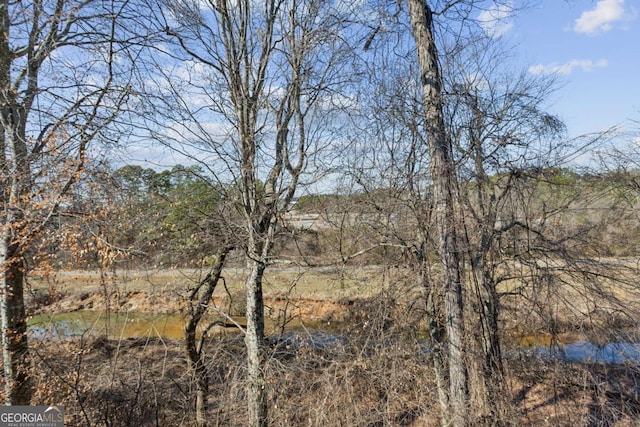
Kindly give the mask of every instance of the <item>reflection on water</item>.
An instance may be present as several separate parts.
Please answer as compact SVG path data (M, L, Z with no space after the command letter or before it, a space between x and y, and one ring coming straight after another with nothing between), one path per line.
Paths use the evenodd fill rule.
M596 344L583 340L572 343L555 345L548 347L535 347L530 351L535 355L545 358L550 358L572 363L579 363L583 362L619 364L623 363L640 362L640 344L623 342L615 343Z
M125 338L158 337L172 339L183 339L185 318L181 315L158 315L138 313L106 313L91 311L70 312L50 316L42 315L31 318L28 323L30 337L37 339L63 338L83 335L104 336L111 338ZM522 341L515 353L562 361L570 363L604 363L615 364L640 362L640 343L623 342L596 344L585 340L561 343L546 343L537 336L535 342ZM307 325L301 330L301 322L291 322L284 334L275 334L271 339L273 343L284 348L310 347L320 349L340 347L348 343L348 338L333 331L321 324ZM273 332L277 326L275 322L270 322L265 328ZM423 342L425 353L431 353L431 348L427 342ZM237 323L244 324L244 318L236 318ZM513 356L515 352L508 352L507 357ZM204 327L210 322L202 321ZM238 331L234 328L230 331Z
M96 336L100 335L117 338L160 337L172 339L184 338L184 330L185 318L180 315L158 315L138 313L106 313L91 311L79 311L70 313L61 313L54 316L40 315L29 319L28 323L30 336L36 339L62 338L85 335L91 335Z
M185 316L179 314L171 315L166 314L128 313L108 313L93 311L77 311L68 313L60 313L53 315L42 315L34 316L28 320L28 326L29 336L36 339L66 338L85 335L96 336L106 336L113 339L152 337L158 337L170 339L184 339ZM201 320L198 331L204 330L212 321L226 326L215 326L211 332L215 334L225 332L236 333L240 330L230 321L223 321L218 317L212 317ZM330 343L330 339L322 336L322 324L315 322L302 324L299 320L292 320L287 325L287 331L304 326L312 329L315 341ZM278 323L270 319L265 319L265 329L268 334L280 328ZM246 325L245 317L233 316L232 319L240 325ZM294 339L285 334L283 339ZM338 335L329 335L336 339Z

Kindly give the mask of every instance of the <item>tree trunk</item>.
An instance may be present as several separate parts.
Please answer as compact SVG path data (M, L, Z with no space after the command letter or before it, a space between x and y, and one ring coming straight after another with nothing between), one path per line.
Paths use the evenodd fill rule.
M457 231L457 217L455 209L455 196L456 182L450 142L447 135L443 113L441 77L436 46L433 33L433 18L431 9L425 0L407 0L412 29L416 44L423 91L423 100L430 158L430 171L433 182L434 218L437 231L442 270L447 335L449 347L449 400L450 422L452 426L466 426L470 422L467 366L465 360L465 337L463 313L463 301Z
M499 300L494 281L492 279L485 263L482 261L474 264L474 275L478 292L478 318L480 325L478 332L478 340L482 353L482 377L484 389L481 394L481 404L484 409L484 417L489 425L502 425L504 418L504 408L501 404L504 400L504 375L500 342L498 330Z
M450 385L449 376L447 371L446 338L445 336L446 330L441 320L441 311L436 301L435 289L429 281L426 271L426 267L423 267L420 276L421 287L425 296L426 306L426 312L429 323L429 334L431 342L433 346L433 363L441 412L441 424L445 426L449 425L449 417L450 413L449 404L449 391ZM425 258L421 263L425 266L427 261Z
M484 115L480 109L477 96L467 94L466 101L473 112L473 121L469 129L469 137L472 144L476 178L477 214L480 239L475 250L469 250L470 262L476 294L476 314L480 328L474 325L476 330L476 341L480 348L482 357L480 378L484 390L480 390L478 398L483 417L488 425L502 425L504 418L502 402L505 402L505 395L502 358L498 328L499 306L499 299L489 260L494 240L497 214L494 185L485 170L485 158L482 134ZM472 243L467 240L470 249ZM472 202L466 200L470 207Z
M503 370L501 356L500 343L498 331L499 298L493 282L483 267L482 276L479 288L480 288L481 310L480 316L482 323L482 342L485 359L485 368L487 376L502 376Z
M185 327L185 350L188 358L190 371L195 379L196 391L196 401L195 405L196 415L196 426L201 427L207 427L208 394L209 388L209 374L203 352L203 347L205 336L203 335L199 344L196 338L196 331L199 323L206 312L219 279L220 279L225 260L230 248L224 247L217 252L214 264L210 272L190 294L188 317ZM198 299L198 294L204 286L203 291Z
M15 256L16 248L10 242L12 237L4 235L2 239L0 250L1 275L0 306L2 325L2 341L5 387L5 405L30 405L33 389L29 374L30 364L28 356L27 328L24 299L24 267L21 257Z
M262 289L263 274L266 266L264 262L250 258L249 266L251 270L246 282L247 301L246 308L247 324L245 342L247 353L248 375L247 379L248 417L248 425L252 427L262 427L267 425L267 398L266 381L264 369L265 360L264 337L264 305Z

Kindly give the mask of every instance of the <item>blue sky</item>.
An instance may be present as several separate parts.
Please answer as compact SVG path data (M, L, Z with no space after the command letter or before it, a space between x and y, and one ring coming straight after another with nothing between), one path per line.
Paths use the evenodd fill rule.
M517 59L533 74L556 74L561 86L551 101L550 110L561 117L567 124L569 135L573 137L588 133L603 131L620 123L626 131L640 130L640 124L629 124L628 119L640 121L640 84L638 75L640 70L640 2L635 0L540 0L536 7L520 11L513 17L492 25L492 31L504 38L505 42L514 45ZM501 11L495 10L484 13L499 17ZM518 0L513 5L518 8Z
M640 0L499 0L500 7L495 6L477 15L490 34L501 37L509 45L514 47L513 53L519 67L523 67L533 74L553 74L557 76L560 87L549 101L549 111L557 115L566 123L569 138L603 131L618 125L621 130L634 132L635 143L640 144L640 8ZM147 160L159 167L177 163L190 163L189 159L167 149L146 146L128 150L128 161L137 162ZM534 2L535 6L519 9L524 4Z

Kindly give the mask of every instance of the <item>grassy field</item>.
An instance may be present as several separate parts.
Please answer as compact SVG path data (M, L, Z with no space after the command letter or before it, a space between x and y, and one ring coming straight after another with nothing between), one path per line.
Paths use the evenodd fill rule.
M580 276L559 272L554 283L526 283L526 279L512 279L501 284L498 291L508 293L501 300L501 329L506 342L530 345L529 340L547 342L549 336L570 336L572 340L587 338L594 342L611 340L622 331L626 334L633 325L640 321L640 289L635 283L637 269L626 260L610 260L600 270ZM264 291L267 319L276 322L294 318L314 322L337 322L369 315L365 311L395 310L399 319L418 328L424 328L424 306L412 272L408 269L375 267L357 268L317 268L271 267L265 272ZM106 273L91 271L60 271L45 277L33 277L30 281L34 300L53 294L54 303L33 309L31 313L55 313L88 310L156 314L182 314L186 312L188 291L206 275L206 270L184 269L150 269L146 270L124 270ZM214 294L214 304L225 313L234 316L244 316L244 282L248 272L241 268L228 268L223 273L225 287L221 282Z
M363 269L354 269L348 268L344 270L323 268L309 269L285 268L269 268L265 274L263 286L266 296L290 295L299 298L340 300L346 298L368 297L378 294L391 277L380 268L372 267ZM169 291L183 292L199 282L206 274L207 270L183 269L149 269L145 270L125 270L113 272L85 271L76 270L70 271L58 271L46 276L33 276L30 281L32 289L42 293L53 287L58 291L67 294L94 292L101 292L104 288L116 286L123 291L141 291L146 292ZM244 289L244 284L248 271L240 268L230 268L223 271L224 282L229 292L238 292Z

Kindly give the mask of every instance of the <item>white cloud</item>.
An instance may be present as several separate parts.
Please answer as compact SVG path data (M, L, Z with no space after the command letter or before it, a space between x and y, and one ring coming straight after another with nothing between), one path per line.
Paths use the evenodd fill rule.
M329 110L337 108L342 109L357 108L358 104L357 100L354 96L347 94L331 93L321 95L318 104L320 108Z
M209 141L220 141L224 140L233 132L233 128L230 124L222 122L199 122L198 124L174 122L167 124L168 128L165 135L167 140L179 143L191 143L189 144L205 143Z
M590 72L597 68L602 68L608 66L608 62L605 58L595 62L591 60L582 60L574 59L562 64L548 64L546 65L540 64L529 67L529 73L536 75L547 74L554 74L567 75L571 73L576 69L580 69L586 72Z
M513 26L513 22L512 18L513 12L513 5L510 1L509 3L494 4L488 9L481 12L478 16L478 20L481 26L490 37L497 38L507 33Z
M601 31L607 31L611 29L614 22L624 19L625 15L624 4L624 0L599 0L594 9L585 11L582 14L579 18L575 20L574 31L579 33L592 34Z

